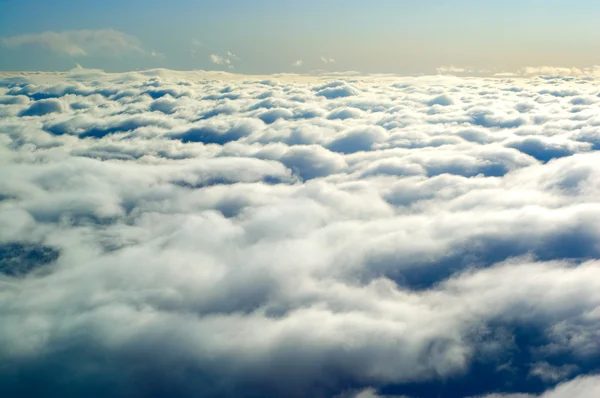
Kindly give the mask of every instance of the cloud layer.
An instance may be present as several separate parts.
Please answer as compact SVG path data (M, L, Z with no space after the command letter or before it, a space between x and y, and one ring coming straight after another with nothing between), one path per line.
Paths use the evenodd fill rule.
M600 364L600 165L596 151L600 146L597 84L588 78L472 79L439 76L412 78L381 76L254 76L159 70L114 75L80 68L66 74L2 74L0 80L0 324L0 395L6 396L361 397L596 397Z

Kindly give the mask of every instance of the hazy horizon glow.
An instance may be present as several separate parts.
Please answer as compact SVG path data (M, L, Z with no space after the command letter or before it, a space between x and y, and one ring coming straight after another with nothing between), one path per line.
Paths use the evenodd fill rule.
M24 2L0 2L0 70L68 70L78 63L90 68L120 71L152 68L222 70L234 69L239 73L263 74L268 73L354 70L366 73L433 74L442 66L452 66L477 75L517 71L525 67L589 68L600 63L597 44L600 34L596 21L600 18L600 3L586 0L575 5L568 1L516 0L486 2L471 0L445 1L441 0L409 1L376 0L368 3L359 1L255 1L227 0L218 2L182 0L166 3L158 1L108 1L97 3L70 0L57 2L35 0ZM122 47L123 41L131 40L135 45ZM88 31L87 39L81 39L81 30ZM115 40L115 31L123 37Z

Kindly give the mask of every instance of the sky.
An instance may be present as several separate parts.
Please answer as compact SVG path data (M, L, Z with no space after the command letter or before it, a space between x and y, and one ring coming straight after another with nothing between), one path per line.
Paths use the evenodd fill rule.
M116 71L147 69L160 67L179 70L221 70L254 74L277 73L307 73L317 71L411 74L434 74L440 68L451 68L473 74L489 74L517 71L525 67L547 67L588 68L600 63L597 44L600 38L597 21L600 16L600 3L595 1L533 0L482 1L474 0L376 0L367 2L354 0L298 1L259 0L250 2L238 0L208 1L177 0L166 2L156 0L138 1L108 1L42 0L14 1L0 0L0 70L67 70L78 64L88 67Z

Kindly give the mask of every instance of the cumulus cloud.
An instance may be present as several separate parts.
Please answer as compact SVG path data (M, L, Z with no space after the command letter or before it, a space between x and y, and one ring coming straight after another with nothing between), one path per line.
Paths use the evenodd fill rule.
M292 65L297 67L302 66L303 62L302 60L297 60L293 62Z
M209 58L212 63L220 65L222 64L229 63L231 62L223 57L216 54L209 54Z
M433 98L426 103L430 106L438 105L445 106L453 105L454 101L449 95L445 94L444 95L440 95Z
M127 34L113 29L102 29L98 30L83 30L56 32L50 31L37 34L26 34L2 38L1 42L5 47L16 48L26 46L36 46L44 48L60 54L72 56L110 55L114 56L133 53L141 54L145 53L139 41L136 37Z
M519 74L530 76L540 75L563 76L581 76L586 74L587 70L578 68L557 67L553 66L540 66L538 67L525 67L519 70Z
M333 99L343 97L347 97L352 96L357 94L357 90L345 82L338 82L333 82L324 84L313 89L315 91L316 91L318 96L324 97L328 99Z
M68 73L0 74L0 361L0 396L360 397L539 398L596 397L600 383L600 167L596 152L600 147L598 84L587 77L465 78L438 75L417 77L343 75L255 77L218 72L154 70L116 74L78 68Z
M334 58L330 57L321 56L321 61L325 64L332 64L336 62L336 60Z
M20 116L40 116L56 112L61 113L64 109L63 103L59 100L55 99L43 99L33 103L32 105L25 109L20 113Z

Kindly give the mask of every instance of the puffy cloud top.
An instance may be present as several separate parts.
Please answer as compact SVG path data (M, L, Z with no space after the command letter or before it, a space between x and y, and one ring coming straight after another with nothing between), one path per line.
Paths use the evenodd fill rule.
M30 106L18 114L21 116L41 116L52 113L57 112L59 113L64 111L63 103L59 100L55 99L43 99L35 102Z

